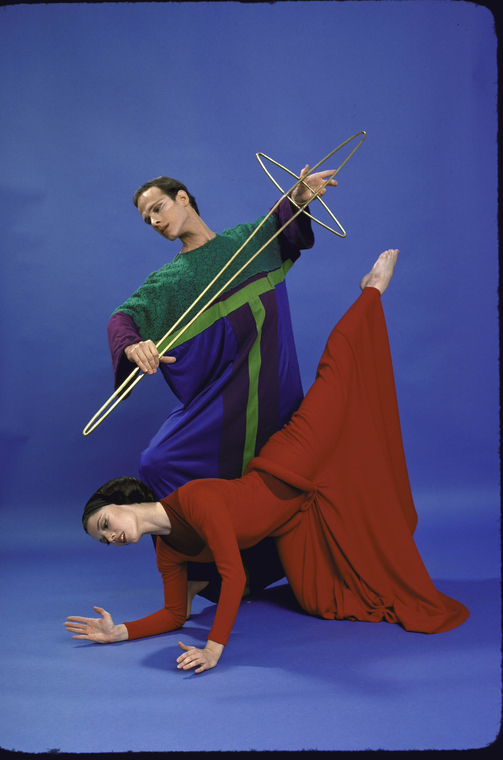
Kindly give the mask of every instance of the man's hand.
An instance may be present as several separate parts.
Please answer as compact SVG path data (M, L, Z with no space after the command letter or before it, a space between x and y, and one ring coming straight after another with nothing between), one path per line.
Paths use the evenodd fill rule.
M336 170L327 170L307 176L309 171L309 165L306 165L299 175L305 181L297 186L292 193L292 198L297 204L302 205L311 199L314 195L324 183L329 176ZM337 180L331 179L326 186L337 186ZM317 197L323 196L326 191L326 187L321 191Z
M82 639L99 643L112 643L128 639L128 632L125 625L114 625L111 615L103 609L95 606L92 608L100 614L101 618L89 618L74 616L68 617L64 624L68 632L76 634L71 637L75 639Z
M127 346L123 351L129 361L137 364L141 371L150 375L156 372L160 362L169 364L175 362L177 358L165 356L159 357L159 353L154 343L149 340Z
M199 666L194 673L199 673L214 668L218 662L224 648L224 645L208 640L205 648L201 650L195 647L185 645L179 640L178 645L184 652L177 660L177 668L187 670Z

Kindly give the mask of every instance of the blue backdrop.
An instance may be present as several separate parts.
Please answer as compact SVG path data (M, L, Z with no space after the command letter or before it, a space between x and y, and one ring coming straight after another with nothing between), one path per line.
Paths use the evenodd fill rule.
M105 326L112 311L155 270L179 251L144 225L131 200L136 187L160 173L181 179L196 197L204 220L215 232L262 215L279 196L254 157L259 150L298 173L305 163L313 164L354 133L366 129L367 140L339 175L339 186L326 197L348 233L343 241L316 225L316 247L301 258L287 278L304 389L308 388L329 329L359 294L358 283L381 251L394 246L402 250L395 278L385 300L408 465L427 554L426 563L433 576L492 577L498 573L497 521L499 508L497 266L496 41L490 11L473 3L414 0L410 2L147 3L18 5L2 8L0 27L2 122L0 176L2 236L2 324L1 427L3 528L14 541L84 540L79 523L83 504L99 484L120 474L136 474L140 453L175 403L160 375L144 379L130 397L89 438L81 436L84 425L113 390ZM275 170L278 180L289 186L292 180ZM435 551L435 535L445 543Z

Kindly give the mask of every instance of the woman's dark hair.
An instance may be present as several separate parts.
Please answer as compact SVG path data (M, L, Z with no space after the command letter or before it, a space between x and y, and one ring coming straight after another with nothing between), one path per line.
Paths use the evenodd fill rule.
M106 483L93 494L85 506L82 519L84 529L87 533L87 523L91 514L96 511L109 504L122 505L156 501L154 494L150 488L140 480L136 478L128 476L123 476L111 480Z
M147 182L136 191L133 198L134 205L138 208L138 203L139 197L151 187L156 187L173 200L175 200L179 191L186 191L190 204L199 216L199 210L195 199L184 184L172 178L161 176Z

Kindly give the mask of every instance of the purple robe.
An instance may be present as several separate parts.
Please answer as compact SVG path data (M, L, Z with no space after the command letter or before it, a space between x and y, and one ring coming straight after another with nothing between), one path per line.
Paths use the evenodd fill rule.
M151 488L159 500L191 480L205 478L235 479L241 476L248 463L275 432L287 423L303 397L285 282L281 280L258 295L247 298L245 288L265 281L264 275L256 274L234 289L225 292L217 301L227 302L232 296L242 294L246 301L185 342L168 351L167 355L176 356L176 364L160 364L164 378L179 401L141 456L138 476ZM123 354L125 347L143 340L131 315L117 312L110 319L108 331L116 389L135 367ZM267 539L241 555L249 575L250 590L259 590L284 576L272 539ZM300 250L313 247L314 239L309 218L301 213L278 237L282 262L287 267L299 257ZM209 579L210 584L203 594L214 601L218 598L220 582L214 567L188 564L188 577L199 580ZM278 228L293 216L293 207L286 198L273 214Z

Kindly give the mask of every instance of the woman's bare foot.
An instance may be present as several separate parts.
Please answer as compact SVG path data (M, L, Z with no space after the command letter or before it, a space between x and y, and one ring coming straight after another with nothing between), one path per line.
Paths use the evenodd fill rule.
M194 596L208 586L208 582L199 581L188 581L187 586L187 610L186 619L189 619L191 612L191 607Z
M375 287L383 294L390 282L397 259L399 249L390 249L381 254L370 272L360 281L360 287L362 291L367 287Z

